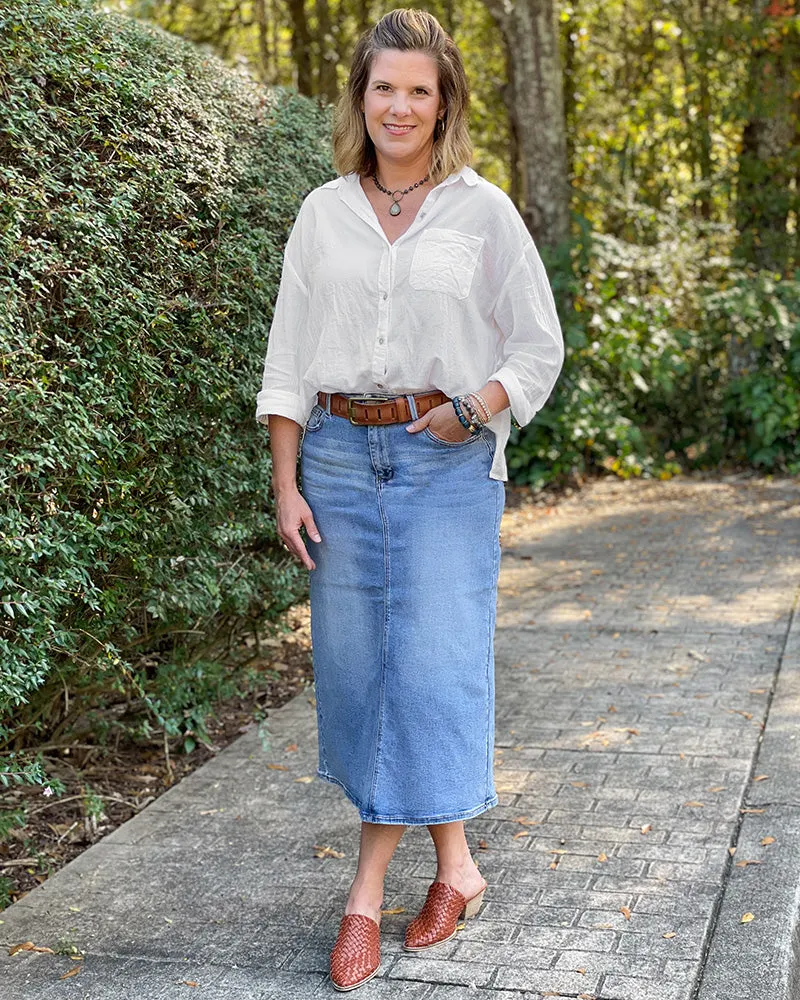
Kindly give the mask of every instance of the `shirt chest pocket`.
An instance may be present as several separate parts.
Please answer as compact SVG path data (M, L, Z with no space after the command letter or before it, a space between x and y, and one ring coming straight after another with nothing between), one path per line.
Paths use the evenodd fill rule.
M430 228L422 232L413 255L409 277L410 286L419 290L442 292L456 298L464 298L468 296L483 244L485 239L454 230L439 228Z

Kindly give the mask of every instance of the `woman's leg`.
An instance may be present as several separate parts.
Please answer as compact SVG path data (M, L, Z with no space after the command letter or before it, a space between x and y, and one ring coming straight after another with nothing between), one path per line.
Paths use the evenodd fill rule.
M427 825L434 843L437 855L437 867L436 880L447 883L455 887L468 899L478 893L484 885L485 881L472 857L465 835L464 821Z
M390 861L406 827L400 824L381 824L362 822L359 858L357 872L353 881L344 913L363 913L380 923L380 911L383 900L384 878Z

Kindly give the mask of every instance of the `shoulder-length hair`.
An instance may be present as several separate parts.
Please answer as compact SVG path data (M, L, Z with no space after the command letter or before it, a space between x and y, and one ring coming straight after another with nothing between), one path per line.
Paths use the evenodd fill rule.
M426 11L400 8L387 13L376 24L361 35L355 46L348 81L340 96L335 109L332 137L334 166L340 175L355 172L368 177L378 168L375 147L368 133L360 106L366 90L373 61L379 52L386 49L424 52L434 59L438 67L440 97L445 106L443 114L444 129L436 124L431 160L430 179L433 186L472 161L473 147L468 129L469 87L461 55L456 45L434 16Z

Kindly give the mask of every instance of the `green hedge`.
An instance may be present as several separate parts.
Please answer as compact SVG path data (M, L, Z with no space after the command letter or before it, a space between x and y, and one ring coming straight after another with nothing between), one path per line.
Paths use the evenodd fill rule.
M144 697L152 721L174 733L194 727L221 676L208 652L255 621L273 618L302 594L307 577L277 544L269 489L270 460L263 430L254 423L255 402L286 236L305 192L333 176L329 151L330 111L290 91L266 92L187 43L131 19L97 12L84 0L0 0L0 493L0 745L22 747L113 697Z

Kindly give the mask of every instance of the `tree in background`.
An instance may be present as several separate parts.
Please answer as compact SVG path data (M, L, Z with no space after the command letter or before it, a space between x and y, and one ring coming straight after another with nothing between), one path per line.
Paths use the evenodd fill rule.
M739 160L736 214L742 254L757 266L782 274L798 264L798 213L800 209L800 34L794 3L781 0L753 0L752 17L747 20L744 37L749 49L749 69L744 97L747 119L743 130Z
M554 248L569 239L570 231L566 131L560 47L552 0L487 0L487 5L503 36L508 54L508 86L505 92L518 162L512 165L512 174L521 173L521 192L522 214L537 244Z

